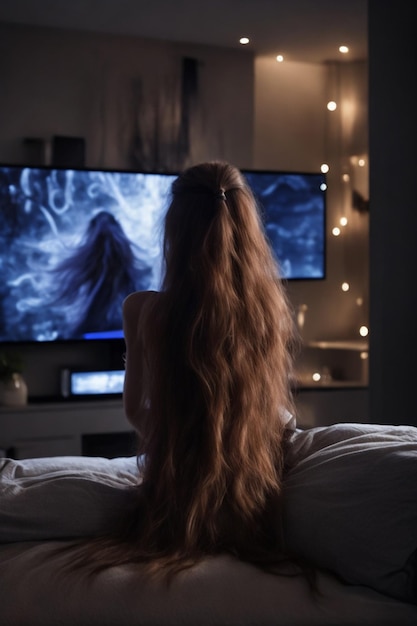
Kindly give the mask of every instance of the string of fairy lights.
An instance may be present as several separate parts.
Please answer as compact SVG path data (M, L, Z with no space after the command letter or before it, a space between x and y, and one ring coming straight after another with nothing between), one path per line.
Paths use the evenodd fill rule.
M341 203L343 207L341 216L335 221L331 227L331 236L342 239L349 226L349 220L346 214L346 204ZM367 342L367 338L369 334L369 329L367 323L360 323L357 332L360 339L359 345L362 349L360 351L360 357L362 361L367 361L369 355ZM356 157L350 157L350 165L354 167L363 168L367 165L365 156ZM329 99L326 106L330 114L338 110L338 104L336 100ZM343 280L340 285L341 290L346 293L350 291L351 286L348 280ZM350 174L344 172L342 175L342 182L345 184L350 184ZM323 163L320 168L322 172L327 174L330 170L329 163ZM356 296L356 305L363 308L364 302L363 296ZM341 46L339 49L341 53L345 54L350 50L345 46Z
M369 331L364 312L364 299L363 295L357 295L355 302L357 307L363 312L360 316L360 321L357 331L357 342L353 342L360 351L360 357L365 364L368 358L368 343L367 339ZM347 207L347 203L340 201L340 205L342 208L342 214L337 217L331 227L331 236L343 240L345 235L349 230L349 221ZM337 96L329 99L326 105L328 111L331 115L336 111L342 112L338 102L341 90L337 89ZM351 157L351 161L350 165L360 168L365 168L367 156ZM307 307L306 305L299 305L297 321L301 330L304 324L304 320ZM312 376L313 381L323 383L326 376L325 367L322 372L314 372ZM345 293L352 293L351 285L346 277L340 284L341 291ZM342 174L342 181L346 187L351 184L350 174L345 171ZM342 56L349 54L349 47L345 45L341 45L338 50ZM328 163L322 163L320 168L321 172L326 174L330 171L330 167ZM249 37L244 36L239 39L239 43L245 46L251 43ZM284 55L281 51L275 58L278 63L284 63ZM337 69L337 62L329 69ZM346 108L346 103L341 100L340 104ZM339 77L337 74L334 82L338 83ZM342 141L342 137L338 135L338 140ZM343 191L341 195L343 200ZM336 95L334 92L332 96Z

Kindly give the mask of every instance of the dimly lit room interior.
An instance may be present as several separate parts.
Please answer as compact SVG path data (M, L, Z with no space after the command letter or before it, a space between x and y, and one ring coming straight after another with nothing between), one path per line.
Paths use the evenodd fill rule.
M0 209L5 211L7 176L19 176L21 188L13 187L13 201L27 216L35 208L55 234L64 203L68 202L74 172L96 172L98 184L108 184L107 174L156 174L169 179L191 164L212 160L228 160L249 176L255 172L283 176L287 184L312 175L325 181L323 196L321 269L311 275L289 275L285 282L301 341L293 384L298 428L306 431L341 425L417 427L417 404L414 388L415 356L417 351L415 269L417 265L415 179L416 126L413 95L417 71L412 2L379 0L214 0L205 6L190 0L78 0L53 2L46 0L3 0L0 5ZM0 401L0 457L18 460L61 457L100 458L106 463L135 454L136 438L123 413L122 390L74 391L71 384L75 374L123 373L124 337L91 340L48 336L44 328L36 337L26 335L10 303L7 284L19 285L15 274L8 284L12 252L9 226L0 227L0 266L4 274L0 316L0 353L18 357L24 400ZM416 623L417 539L404 529L408 542L399 571L407 567L407 595L396 581L388 588L350 572L337 594L337 620L331 610L326 618L306 604L305 614L275 620L267 597L262 613L208 612L201 621L201 592L192 603L193 586L183 587L173 601L171 622L169 602L162 601L160 614L150 606L160 598L152 591L141 618L126 614L121 624L329 624L411 625ZM86 616L55 623L105 624L97 590L91 605L82 600ZM373 588L370 595L345 595L345 583ZM120 188L105 192L117 206L130 201ZM64 170L67 183L53 190L54 171ZM235 587L248 588L251 573L239 573ZM214 572L204 592L218 595ZM313 245L311 232L301 232L301 246ZM404 483L411 484L411 463L403 469ZM7 617L4 624L27 624ZM334 570L332 562L323 560L325 570ZM286 590L278 593L277 612ZM253 588L260 594L261 580ZM40 304L48 311L48 299Z
M406 110L409 90L406 63L412 62L412 54L401 54L401 73L394 62L396 50L391 49L387 61L381 65L379 49L373 67L370 43L377 45L383 11L370 4L369 20L366 1L346 4L329 2L279 3L272 9L268 1L261 9L246 2L244 12L229 1L220 25L215 8L210 5L203 26L194 27L195 7L185 4L180 12L165 3L150 10L137 3L125 6L77 4L63 7L21 2L1 4L2 124L0 162L13 165L86 167L94 169L175 172L187 165L207 159L224 159L246 170L320 173L322 166L328 166L325 215L324 270L318 280L288 280L288 290L304 344L299 356L297 399L300 424L309 427L344 421L415 424L410 373L415 339L413 293L407 286L414 246L406 243L414 213L406 193L413 176L405 177L405 168L411 167L412 158L399 157L411 142L414 120L387 111L401 97L400 109ZM21 355L30 402L21 429L3 438L2 447L21 447L32 431L39 453L43 433L50 453L54 444L69 452L79 449L79 433L73 447L34 418L58 400L60 408L73 410L62 402L62 370L120 368L124 342L20 342L14 329L1 339L13 341L7 348ZM389 98L374 94L390 70L393 74ZM370 171L370 136L377 145L375 163L383 173ZM118 415L114 429L122 430L123 418L113 400L104 404ZM379 202L370 225L370 185ZM82 434L104 434L94 419ZM386 198L390 198L390 218L383 219ZM395 129L392 133L380 132L375 123ZM385 242L386 224L396 236ZM171 11L161 25L159 11ZM238 43L243 34L250 35L248 44ZM409 45L401 29L400 46ZM87 415L94 411L94 402L85 407ZM339 45L349 45L349 52L339 52ZM392 205L400 219L392 221ZM327 109L329 101L336 103L336 110ZM394 150L393 141L406 142ZM382 191L382 181L393 189ZM402 79L406 86L393 87ZM408 124L402 133L400 123Z

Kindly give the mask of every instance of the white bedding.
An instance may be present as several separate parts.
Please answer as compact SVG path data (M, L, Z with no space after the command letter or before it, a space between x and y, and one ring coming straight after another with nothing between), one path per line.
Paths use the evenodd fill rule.
M416 626L417 622L417 428L405 427L340 424L334 426L294 432L290 446L285 494L285 527L288 547L312 559L318 566L318 582L321 595L313 597L303 577L290 578L262 573L252 566L225 556L209 559L179 577L170 589L144 580L139 570L132 567L113 568L97 577L89 586L75 573L63 578L57 574L63 555L44 560L40 559L58 541L97 534L123 504L127 488L139 479L135 458L110 459L78 457L0 461L0 626L103 626L220 625L225 626L338 625Z

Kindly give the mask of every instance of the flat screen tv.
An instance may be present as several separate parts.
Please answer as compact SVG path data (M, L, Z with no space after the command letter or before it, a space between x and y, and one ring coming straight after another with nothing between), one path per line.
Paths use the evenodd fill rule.
M0 172L0 343L118 339L122 338L121 302L133 290L159 289L162 269L161 251L163 220L170 198L170 188L176 174L45 167L30 167L2 165ZM243 170L247 180L259 202L267 233L280 265L283 278L300 280L323 279L325 275L325 178L323 174L283 172L262 172Z

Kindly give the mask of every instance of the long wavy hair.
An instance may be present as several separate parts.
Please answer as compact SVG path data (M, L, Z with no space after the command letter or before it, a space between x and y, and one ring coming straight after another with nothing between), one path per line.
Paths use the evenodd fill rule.
M91 570L129 562L143 563L150 574L171 576L208 555L228 553L263 566L279 561L282 553L279 513L283 469L284 411L294 411L290 388L294 334L293 318L275 260L265 235L259 209L252 193L240 171L228 163L208 162L187 169L173 182L171 203L166 215L164 235L165 271L162 292L144 320L143 335L150 378L148 424L144 439L143 482L135 489L133 509L124 516L116 538L101 539L81 557Z

